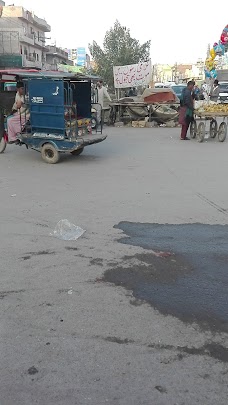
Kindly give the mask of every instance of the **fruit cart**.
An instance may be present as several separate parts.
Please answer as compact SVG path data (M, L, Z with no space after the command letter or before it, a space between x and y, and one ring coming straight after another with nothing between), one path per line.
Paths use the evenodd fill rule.
M228 116L228 105L217 104L213 106L208 106L203 109L195 110L195 118L192 122L190 126L190 134L191 138L197 138L198 142L203 142L205 139L218 137L218 142L224 142L226 138L227 134ZM207 124L209 121L209 129Z

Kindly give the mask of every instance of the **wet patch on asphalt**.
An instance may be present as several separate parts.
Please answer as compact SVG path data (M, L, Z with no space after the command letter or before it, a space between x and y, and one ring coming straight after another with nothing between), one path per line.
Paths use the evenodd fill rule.
M134 343L134 341L132 340L126 339L128 338L122 339L114 336L112 337L111 336L103 338L105 341L113 343L121 344L125 344Z
M23 289L19 290L15 290L5 291L0 291L0 299L4 299L6 296L14 294L19 294L25 292L25 290Z
M122 222L114 228L120 229L127 235L118 241L122 243L141 247L149 251L145 253L122 257L122 261L105 272L102 280L131 290L134 298L131 303L137 305L144 302L148 303L165 315L172 315L185 322L191 323L196 322L202 327L218 331L228 332L228 297L227 293L228 281L228 225L214 225L190 224L177 225L163 224L147 224Z
M95 258L90 260L90 265L104 266L103 265L103 259L101 258Z
M209 342L211 343L207 343L202 346L198 347L178 346L177 347L170 345L166 345L150 344L146 347L159 350L176 350L180 353L178 354L193 355L197 355L208 356L217 360L221 361L225 363L228 363L228 348L227 348L220 344L213 342ZM181 360L183 357L178 358Z
M209 341L211 342L206 342L203 346L197 347L179 346L158 344L154 343L147 344L147 348L150 349L159 351L163 352L164 351L169 351L176 352L175 358L170 358L162 362L166 364L177 360L179 361L183 360L187 356L207 356L220 361L224 363L228 363L228 349L222 345L218 343ZM124 345L133 344L138 344L138 342L127 338L122 338L114 336L110 336L104 337L97 336L96 338L102 339L107 342Z
M28 374L30 375L34 375L38 373L38 369L34 366L30 367L28 370Z
M49 228L49 225L40 223L36 223L36 225L41 227L48 228Z
M46 250L45 251L31 252L26 253L25 256L23 256L20 258L24 260L28 260L30 259L34 256L50 255L53 255L57 252Z

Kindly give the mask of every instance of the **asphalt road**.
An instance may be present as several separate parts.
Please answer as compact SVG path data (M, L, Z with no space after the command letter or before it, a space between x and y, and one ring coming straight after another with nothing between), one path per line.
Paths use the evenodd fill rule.
M154 128L150 129L114 128L107 130L109 137L104 143L88 147L81 156L64 155L57 165L44 164L39 153L15 146L8 146L5 153L0 156L0 250L1 302L0 355L0 405L105 405L226 405L228 394L228 303L227 294L228 274L228 191L227 184L228 162L228 143L218 143L215 139L200 144L195 141L179 142L179 129ZM49 236L60 219L67 219L87 231L78 241L65 241Z

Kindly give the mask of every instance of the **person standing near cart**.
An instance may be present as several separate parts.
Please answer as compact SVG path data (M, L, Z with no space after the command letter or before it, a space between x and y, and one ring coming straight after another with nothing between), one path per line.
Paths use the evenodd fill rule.
M218 79L214 80L213 86L210 94L210 100L214 102L217 102L218 101L219 93L220 93L219 84L218 80L216 80Z
M181 135L180 139L183 140L190 140L187 136L188 129L191 122L192 120L193 122L194 110L193 89L194 89L195 83L194 81L189 81L186 87L183 89L181 97L180 106L179 119L179 123L182 127L181 131Z

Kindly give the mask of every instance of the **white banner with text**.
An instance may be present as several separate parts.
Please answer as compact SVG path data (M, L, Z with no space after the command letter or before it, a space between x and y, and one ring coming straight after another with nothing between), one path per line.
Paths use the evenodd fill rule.
M147 85L150 83L151 79L151 61L146 61L148 62L144 62L136 64L131 65L119 66L115 66L113 67L114 79L114 84L115 88L125 88L142 86Z

